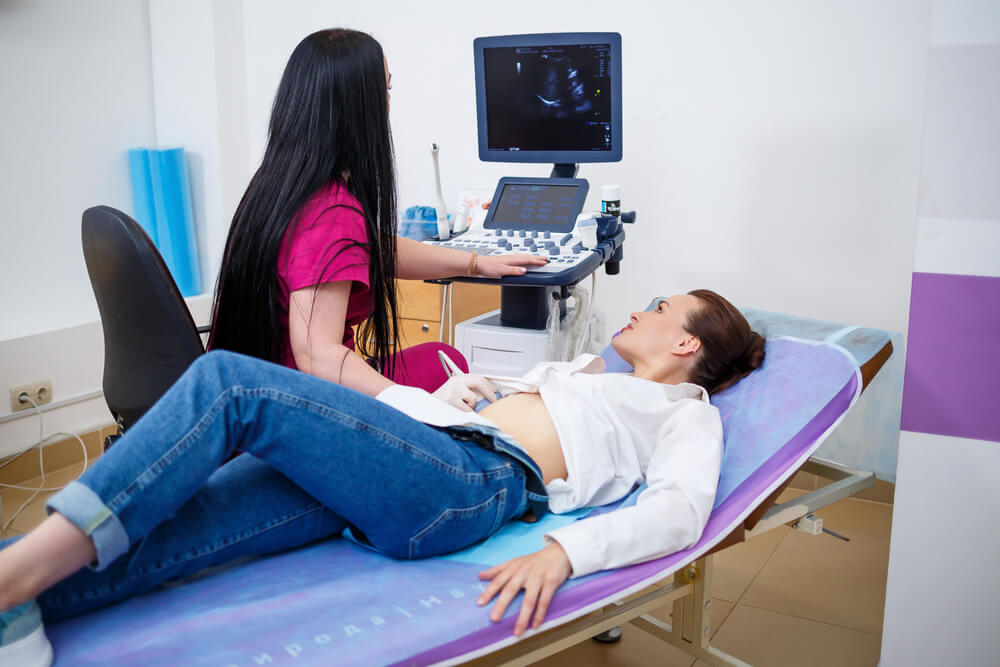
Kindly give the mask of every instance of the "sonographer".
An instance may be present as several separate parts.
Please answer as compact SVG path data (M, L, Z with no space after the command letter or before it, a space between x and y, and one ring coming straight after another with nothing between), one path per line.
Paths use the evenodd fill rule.
M523 274L528 266L546 264L545 258L528 255L483 256L454 249L434 247L397 236L396 182L389 117L390 75L380 44L367 33L332 28L310 34L294 49L282 76L272 110L265 154L238 206L229 231L218 280L208 348L234 351L276 362L374 396L393 375L392 341L398 340L396 279L428 279L463 275L492 277ZM351 328L358 325L358 341ZM437 365L436 354L427 362Z

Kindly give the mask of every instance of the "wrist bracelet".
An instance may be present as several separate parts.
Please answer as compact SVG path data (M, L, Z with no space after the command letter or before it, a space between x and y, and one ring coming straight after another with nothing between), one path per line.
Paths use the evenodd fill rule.
M467 271L468 276L473 277L477 276L478 254L477 252L473 252L471 257L469 263Z

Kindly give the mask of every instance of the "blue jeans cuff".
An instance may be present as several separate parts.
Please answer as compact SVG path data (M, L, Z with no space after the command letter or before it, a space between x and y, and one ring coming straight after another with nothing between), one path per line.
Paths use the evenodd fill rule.
M58 512L93 540L98 559L90 567L98 571L103 570L118 557L127 551L130 545L128 536L121 522L94 491L78 481L73 481L47 501L46 508L48 513Z

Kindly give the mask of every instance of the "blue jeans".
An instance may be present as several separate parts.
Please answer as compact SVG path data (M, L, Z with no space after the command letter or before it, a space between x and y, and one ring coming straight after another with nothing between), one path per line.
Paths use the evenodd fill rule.
M449 432L422 424L366 395L281 366L228 352L214 351L200 357L163 398L78 480L48 500L48 510L59 512L91 537L97 550L97 563L58 584L38 597L47 621L70 617L149 590L160 584L236 558L280 551L337 534L349 526L360 530L378 551L397 558L420 558L458 550L483 539L528 509L526 478L532 472L510 456L452 436ZM246 453L219 467L236 449Z

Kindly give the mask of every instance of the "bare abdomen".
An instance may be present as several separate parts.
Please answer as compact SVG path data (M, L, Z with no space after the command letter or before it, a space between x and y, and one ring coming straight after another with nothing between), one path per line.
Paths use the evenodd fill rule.
M494 422L505 432L514 437L523 448L540 467L546 484L553 479L566 479L567 473L565 461L556 429L540 395L535 393L521 393L510 395L486 406L479 414Z

